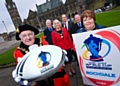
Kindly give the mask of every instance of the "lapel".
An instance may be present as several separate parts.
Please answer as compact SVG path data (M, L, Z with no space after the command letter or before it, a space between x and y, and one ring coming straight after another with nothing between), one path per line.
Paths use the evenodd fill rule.
M77 28L79 28L78 23L76 23Z
M64 22L62 22L62 26L64 29Z
M47 28L46 32L49 33L50 33L49 28Z
M68 31L70 31L72 25L70 24L72 24L71 21L68 21Z
M71 24L69 20L68 22L68 29L70 32L70 24Z
M52 25L52 29L54 32L54 27Z

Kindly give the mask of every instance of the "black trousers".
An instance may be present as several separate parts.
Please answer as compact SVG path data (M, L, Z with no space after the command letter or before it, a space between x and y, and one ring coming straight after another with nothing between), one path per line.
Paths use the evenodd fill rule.
M38 85L39 86L54 86L53 78L51 77L50 77L46 79L41 81L37 81Z
M72 57L73 55L75 59L72 61L75 62L76 61L77 62L77 66L79 66L79 62L78 61L76 52L72 50Z
M77 61L77 55L75 51L73 50L72 49L72 54L75 58L74 61Z

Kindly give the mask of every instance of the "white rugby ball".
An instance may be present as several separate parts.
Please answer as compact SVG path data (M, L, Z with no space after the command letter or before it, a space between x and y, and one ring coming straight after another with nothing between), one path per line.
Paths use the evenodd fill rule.
M57 72L64 62L65 60L65 54L61 48L53 45L46 45L44 46L38 47L34 49L25 55L24 56L20 61L16 67L16 76L19 77L24 80L42 80L51 76L55 73Z

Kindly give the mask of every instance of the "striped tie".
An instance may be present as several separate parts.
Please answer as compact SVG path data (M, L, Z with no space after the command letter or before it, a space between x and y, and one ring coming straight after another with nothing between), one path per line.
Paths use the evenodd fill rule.
M78 24L79 28L81 28L81 24L79 22Z
M49 28L49 31L52 32L52 28Z

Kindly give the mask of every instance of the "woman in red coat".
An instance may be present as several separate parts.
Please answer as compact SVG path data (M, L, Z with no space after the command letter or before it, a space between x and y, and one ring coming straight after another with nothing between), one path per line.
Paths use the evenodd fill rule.
M73 44L70 36L66 28L61 28L61 24L59 20L54 20L53 23L55 29L52 33L52 41L54 45L58 46L67 51L67 56L69 61L67 62L65 62L67 71L68 71L69 76L73 76L74 73L75 75L75 72L72 65L72 56L71 52L72 54L71 49L73 48Z

